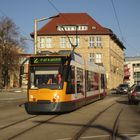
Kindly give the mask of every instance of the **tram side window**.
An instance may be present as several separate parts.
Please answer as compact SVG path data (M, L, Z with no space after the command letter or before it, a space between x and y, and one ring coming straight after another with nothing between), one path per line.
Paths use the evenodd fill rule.
M31 88L35 88L36 87L35 78L35 68L33 67L31 67L30 72L30 80L29 85Z
M87 81L86 86L87 84L86 89L88 91L93 91L94 90L93 79L94 73L90 71L87 71Z
M30 85L33 89L35 87L34 83L35 79L35 75L32 71L31 76L31 80L30 84L32 85Z
M105 87L104 74L101 74L101 88L103 89Z
M99 90L99 73L94 73L94 78L93 76L94 79L94 83L93 81L94 86L94 90Z
M77 93L79 93L83 92L83 69L79 68L77 68Z
M101 87L102 89L106 87L106 78L104 74L101 74Z
M73 66L71 66L68 77L67 84L67 94L75 94L75 67Z

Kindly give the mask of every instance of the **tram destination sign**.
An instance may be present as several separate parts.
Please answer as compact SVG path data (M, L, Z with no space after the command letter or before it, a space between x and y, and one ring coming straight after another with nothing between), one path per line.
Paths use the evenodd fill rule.
M58 64L63 63L64 59L63 61L62 57L31 57L30 59L30 63L33 64Z

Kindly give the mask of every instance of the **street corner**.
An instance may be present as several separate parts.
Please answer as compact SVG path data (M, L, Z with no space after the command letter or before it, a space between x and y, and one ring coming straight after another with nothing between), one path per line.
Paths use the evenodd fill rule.
M27 91L25 89L17 88L19 89L15 88L17 89L9 89L5 90L5 89L1 91L0 92L0 100L5 100L14 99L12 100L19 98L25 98L26 96Z

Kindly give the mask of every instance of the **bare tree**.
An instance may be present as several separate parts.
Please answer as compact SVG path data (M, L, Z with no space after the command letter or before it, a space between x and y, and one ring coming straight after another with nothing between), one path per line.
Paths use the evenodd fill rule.
M13 21L7 17L2 17L0 20L0 80L0 84L3 83L4 87L7 87L8 85L9 75L10 73L8 72L13 72L18 70L19 68L19 53L22 47L24 47L24 43L20 40L22 40L17 27Z

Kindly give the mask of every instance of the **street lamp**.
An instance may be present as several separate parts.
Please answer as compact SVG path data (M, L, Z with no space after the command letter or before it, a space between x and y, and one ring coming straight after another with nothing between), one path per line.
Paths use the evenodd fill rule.
M59 15L54 15L56 16L52 16L47 18L35 19L34 22L34 54L38 53L37 52L37 26L38 22L39 22L50 19L57 17L59 17Z

